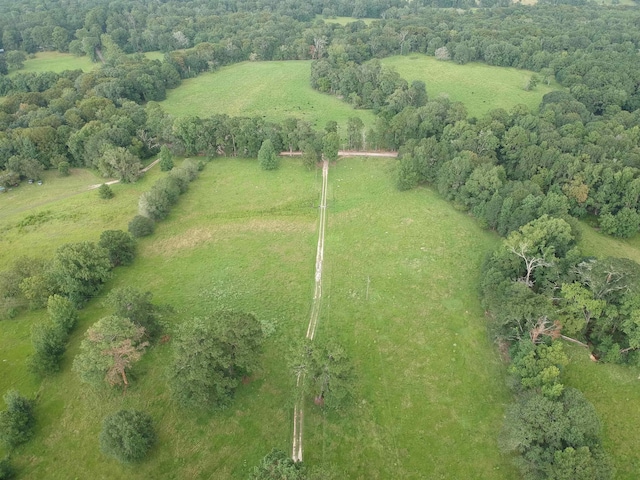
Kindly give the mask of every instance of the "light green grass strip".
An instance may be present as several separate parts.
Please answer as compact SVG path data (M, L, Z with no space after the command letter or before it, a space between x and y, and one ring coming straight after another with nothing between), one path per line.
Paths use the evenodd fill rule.
M448 96L451 100L463 102L470 116L480 117L492 109L501 108L508 110L518 104L523 104L532 109L537 109L545 93L562 88L554 82L549 86L540 83L533 91L524 91L523 84L534 72L517 69L491 66L481 63L471 63L464 65L459 65L453 62L438 61L433 57L417 54L406 56L397 56L381 59L383 65L395 68L398 73L409 82L419 80L425 82L428 95L432 98L442 95Z

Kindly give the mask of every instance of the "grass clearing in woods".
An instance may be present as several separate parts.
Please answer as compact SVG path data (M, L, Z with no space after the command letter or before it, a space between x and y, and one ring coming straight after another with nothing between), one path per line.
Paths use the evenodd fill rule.
M502 108L508 111L517 104L523 104L532 109L537 109L545 93L562 88L554 81L548 86L541 81L533 90L527 92L523 87L526 81L534 72L512 68L491 66L483 63L469 63L461 66L452 61L439 61L434 57L414 53L404 56L396 56L380 59L383 66L392 67L406 80L410 83L416 79L425 82L428 96L432 98L445 95L453 101L459 101L464 104L470 117L481 117L492 109Z
M308 121L318 130L323 130L328 121L335 120L339 124L341 134L345 136L347 119L351 117L360 117L366 126L373 126L375 119L373 112L366 110L356 110L336 97L316 91L310 85L311 61L274 61L270 62L246 62L224 67L216 71L201 74L194 78L184 80L180 86L167 92L167 99L159 104L170 114L176 116L196 115L202 118L218 114L227 114L231 116L262 117L269 121L279 122L289 117L299 118Z

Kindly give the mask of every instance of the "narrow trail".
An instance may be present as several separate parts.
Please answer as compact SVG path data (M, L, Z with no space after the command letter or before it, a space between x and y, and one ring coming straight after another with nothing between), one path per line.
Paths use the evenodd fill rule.
M310 340L314 339L318 322L322 297L322 280L326 221L327 199L327 191L329 162L323 159L322 182L320 207L320 217L315 269L315 286L310 318L306 334L306 338ZM303 410L302 400L298 400L294 408L293 438L292 445L292 459L296 462L301 462L303 459L303 419L304 415ZM296 383L296 388L300 388L304 378L298 377Z
M151 169L154 166L160 162L160 159L158 158L151 163L146 167L140 170L140 173L144 173ZM91 185L88 188L88 190L97 189L103 184L101 183L97 184ZM116 184L120 182L120 180L111 180L113 181L104 182L105 184L110 185ZM80 193L82 192L77 192Z

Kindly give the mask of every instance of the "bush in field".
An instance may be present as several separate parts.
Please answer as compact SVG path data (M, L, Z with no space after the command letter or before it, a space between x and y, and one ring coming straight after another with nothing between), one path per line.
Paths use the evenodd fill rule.
M276 153L272 141L268 139L263 142L261 147L258 153L258 158L260 166L264 170L276 170L279 166L279 158Z
M98 189L98 193L100 198L105 199L110 199L114 197L114 193L110 186L106 184L102 184Z
M107 250L112 266L114 267L122 265L130 265L133 261L135 257L135 251L136 245L134 240L131 235L121 230L107 230L102 232L98 244L101 247Z
M154 232L155 226L155 222L150 218L140 215L136 215L131 221L128 226L128 230L131 235L136 238L144 237L150 235Z
M174 165L172 155L168 148L166 146L162 146L160 152L159 157L160 161L159 163L161 171L169 171L173 169Z
M99 439L102 452L117 459L123 463L133 463L143 459L156 441L156 436L151 418L148 414L135 410L121 410L105 418Z
M31 401L20 395L18 391L14 390L9 390L3 398L7 406L6 410L0 411L0 441L9 449L26 442L32 437L35 424L35 418L33 412L33 405Z

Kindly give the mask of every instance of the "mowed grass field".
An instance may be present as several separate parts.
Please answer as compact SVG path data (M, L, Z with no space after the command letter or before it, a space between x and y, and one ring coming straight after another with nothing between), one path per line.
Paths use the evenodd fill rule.
M330 168L324 278L322 313L316 338L334 335L347 346L355 362L359 379L357 403L343 414L306 413L305 454L310 464L326 462L346 467L346 479L427 478L476 478L509 479L518 477L508 460L498 453L497 442L504 406L511 398L504 381L504 370L486 332L484 316L476 291L484 252L495 245L499 239L479 228L469 216L454 209L430 190L420 189L400 193L393 187L389 173L390 161L381 159L345 159Z
M397 56L380 59L383 65L394 68L408 82L419 80L425 82L427 93L431 99L444 94L453 101L460 101L466 106L469 116L479 118L492 109L501 108L508 110L518 104L523 104L532 109L537 109L544 95L548 92L562 88L554 81L549 86L541 82L532 91L525 91L523 87L526 81L534 72L512 68L496 67L481 63L472 63L460 65L450 61L441 61L429 56L416 54L405 56Z
M165 369L171 355L171 341L151 348L137 367L127 394L95 392L80 383L70 367L85 330L108 312L97 297L81 312L81 320L65 356L61 372L40 384L29 375L23 363L30 352L30 325L45 318L42 310L0 323L0 391L13 387L38 398L36 437L12 456L22 478L217 478L246 478L253 465L274 446L289 452L292 433L292 382L283 357L293 340L304 337L311 305L317 235L317 205L321 183L319 172L306 172L297 160L284 160L280 171L261 172L255 160L219 159L211 161L165 222L160 222L154 235L139 242L139 255L133 266L118 268L103 292L125 284L152 291L155 301L174 305L176 313L167 319L167 333L172 336L178 324L194 316L204 316L223 307L253 312L260 320L276 327L267 341L261 363L248 384L240 387L231 408L220 412L185 412L173 405L166 386ZM331 167L329 182L329 223L327 232L325 300L317 337L335 335L348 348L358 375L356 403L347 410L325 414L310 404L305 417L305 461L311 465L330 464L341 478L451 478L464 475L473 478L514 478L515 472L497 450L496 436L509 395L504 385L503 369L487 337L475 288L482 254L497 240L429 191L396 192L388 175L390 160L348 159ZM139 184L113 186L117 197L105 202L93 191L53 201L0 219L4 234L12 236L21 219L49 210L46 221L23 229L21 242L2 245L0 262L39 250L47 257L64 241L96 240L104 228L124 228L136 211L138 194L164 173L154 170ZM103 416L121 408L139 408L152 414L160 440L148 459L134 468L124 467L99 453L98 436ZM72 222L62 214L76 216Z
M93 62L86 56L79 57L71 54L52 51L35 53L35 58L26 59L23 68L14 72L24 73L31 72L37 73L49 71L59 73L68 70L75 70L79 69L87 72L96 68L99 64Z
M299 118L308 121L317 129L323 129L328 121L334 120L345 130L348 117L359 117L368 127L374 123L375 117L371 111L354 109L349 105L335 97L317 92L310 87L310 61L275 61L273 62L246 62L222 68L215 72L201 74L195 78L184 80L179 87L167 92L167 99L159 104L170 114L176 116L196 115L203 118L216 114L227 114L231 116L259 116L271 121L281 121L289 117Z

